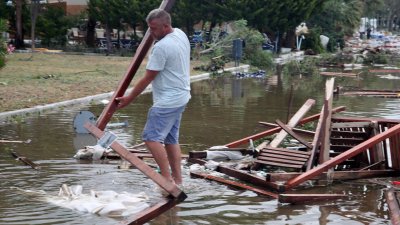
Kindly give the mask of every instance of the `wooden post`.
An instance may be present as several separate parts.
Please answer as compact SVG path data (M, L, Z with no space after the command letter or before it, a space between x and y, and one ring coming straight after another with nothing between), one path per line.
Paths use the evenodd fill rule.
M328 160L329 160L330 142L330 132L331 126L332 108L333 94L334 84L334 78L331 78L326 82L325 95L323 111L323 123L321 137L321 148L319 161L322 163Z
M109 103L105 108L102 113L97 120L96 125L100 130L104 130L107 124L110 120L113 114L117 109L117 102L115 99L118 97L122 97L125 93L129 86L132 80L139 68L148 51L153 44L154 40L150 34L149 30L147 30L134 56L130 65L123 78L120 82ZM163 0L159 8L167 11L171 11L170 10L175 2L175 0Z

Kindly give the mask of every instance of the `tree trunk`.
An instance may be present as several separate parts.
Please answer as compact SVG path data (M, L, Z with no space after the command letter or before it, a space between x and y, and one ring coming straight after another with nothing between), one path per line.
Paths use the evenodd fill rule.
M25 47L24 44L23 38L22 21L22 8L23 0L16 0L16 27L15 42L15 46L17 49L21 49Z
M38 16L40 7L40 2L35 0L36 1L31 1L31 6L30 4L31 10L31 48L33 52L35 48L35 32L37 16Z
M90 47L95 47L95 31L96 21L94 19L90 18L89 19L87 23L87 26L86 39L85 41L87 46Z

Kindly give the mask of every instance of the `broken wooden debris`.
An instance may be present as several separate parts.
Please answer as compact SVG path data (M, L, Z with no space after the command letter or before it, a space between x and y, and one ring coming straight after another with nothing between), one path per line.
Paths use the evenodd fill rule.
M288 168L292 168L302 170L308 160L310 156L310 152L306 151L293 150L289 149L281 148L273 148L268 146L261 150L257 158L256 163L261 164L265 166L272 166Z
M348 197L347 195L343 194L287 194L283 193L285 194L279 194L278 198L278 202L283 203L300 204L313 201L319 201L334 200L343 198Z
M371 97L390 98L400 98L400 90L375 90L361 89L359 90L353 90L343 91L343 93L340 93L341 95L346 96L364 96Z
M280 131L283 128L277 127L276 128L270 129L241 139L236 141L230 142L232 143L225 144L226 147L232 148L237 147L241 145L246 144L250 141L248 140L252 140L254 141L259 139L276 133ZM314 115L307 117L301 120L298 124L299 125L305 124L309 122L313 121L319 118L320 116L320 114L314 114ZM345 107L343 106L339 106L341 107L334 108L332 111L332 113L337 113L345 110Z
M332 76L347 77L358 77L359 74L353 73L336 72L335 72L320 72L321 75L328 76Z
M15 151L11 151L11 154L15 159L20 161L34 169L37 170L41 169L41 167L33 162L29 159L27 157L21 156L16 152Z
M364 179L378 177L393 177L400 176L400 171L388 169L383 170L368 170L346 171L335 171L329 174L329 178L333 180L349 180ZM266 177L266 181L271 182L285 182L299 176L303 172L287 172L281 173L275 172L277 173L267 173ZM328 180L328 175L326 171L321 174L310 178L310 179L315 180Z
M268 182L262 177L249 173L249 171L238 170L219 164L215 170L216 171L232 177L240 180L246 182L251 183L252 185L270 189L270 190L274 190L283 191L283 185L280 185L276 183ZM187 160L191 163L196 163L200 165L204 165L207 161L199 158L190 158Z
M369 72L374 73L400 73L400 69L370 69Z
M262 195L270 197L276 198L279 196L275 193L274 193L258 188L250 186L246 184L231 180L228 180L221 177L214 176L209 174L197 172L196 171L192 171L191 170L190 175L197 178L202 178L214 181L234 187L242 189L244 189L252 191L260 195Z
M29 144L31 141L31 139L28 139L24 141L18 140L8 140L0 139L0 143L24 143Z
M311 178L324 172L342 162L372 147L380 142L397 134L400 133L400 124L398 124L385 131L350 149L329 160L298 176L290 180L286 184L286 189L290 189ZM391 149L396 149L395 147Z

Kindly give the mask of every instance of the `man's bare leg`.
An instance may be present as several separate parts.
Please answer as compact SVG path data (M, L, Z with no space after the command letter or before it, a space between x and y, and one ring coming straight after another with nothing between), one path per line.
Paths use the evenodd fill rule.
M148 141L144 142L152 154L154 158L160 169L161 175L167 179L168 181L173 182L173 179L170 172L168 158L166 150L162 144L158 142Z
M168 144L165 146L168 159L172 174L172 177L175 182L175 184L179 185L182 184L182 180L181 163L181 149L179 144Z

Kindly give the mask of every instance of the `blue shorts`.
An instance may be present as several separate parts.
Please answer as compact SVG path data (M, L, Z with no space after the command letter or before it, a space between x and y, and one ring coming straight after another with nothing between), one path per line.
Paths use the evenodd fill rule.
M142 136L142 141L151 141L158 142L166 144L179 144L179 129L183 111L185 110L186 105L180 107L174 108L163 108L151 107L149 110L147 119Z

